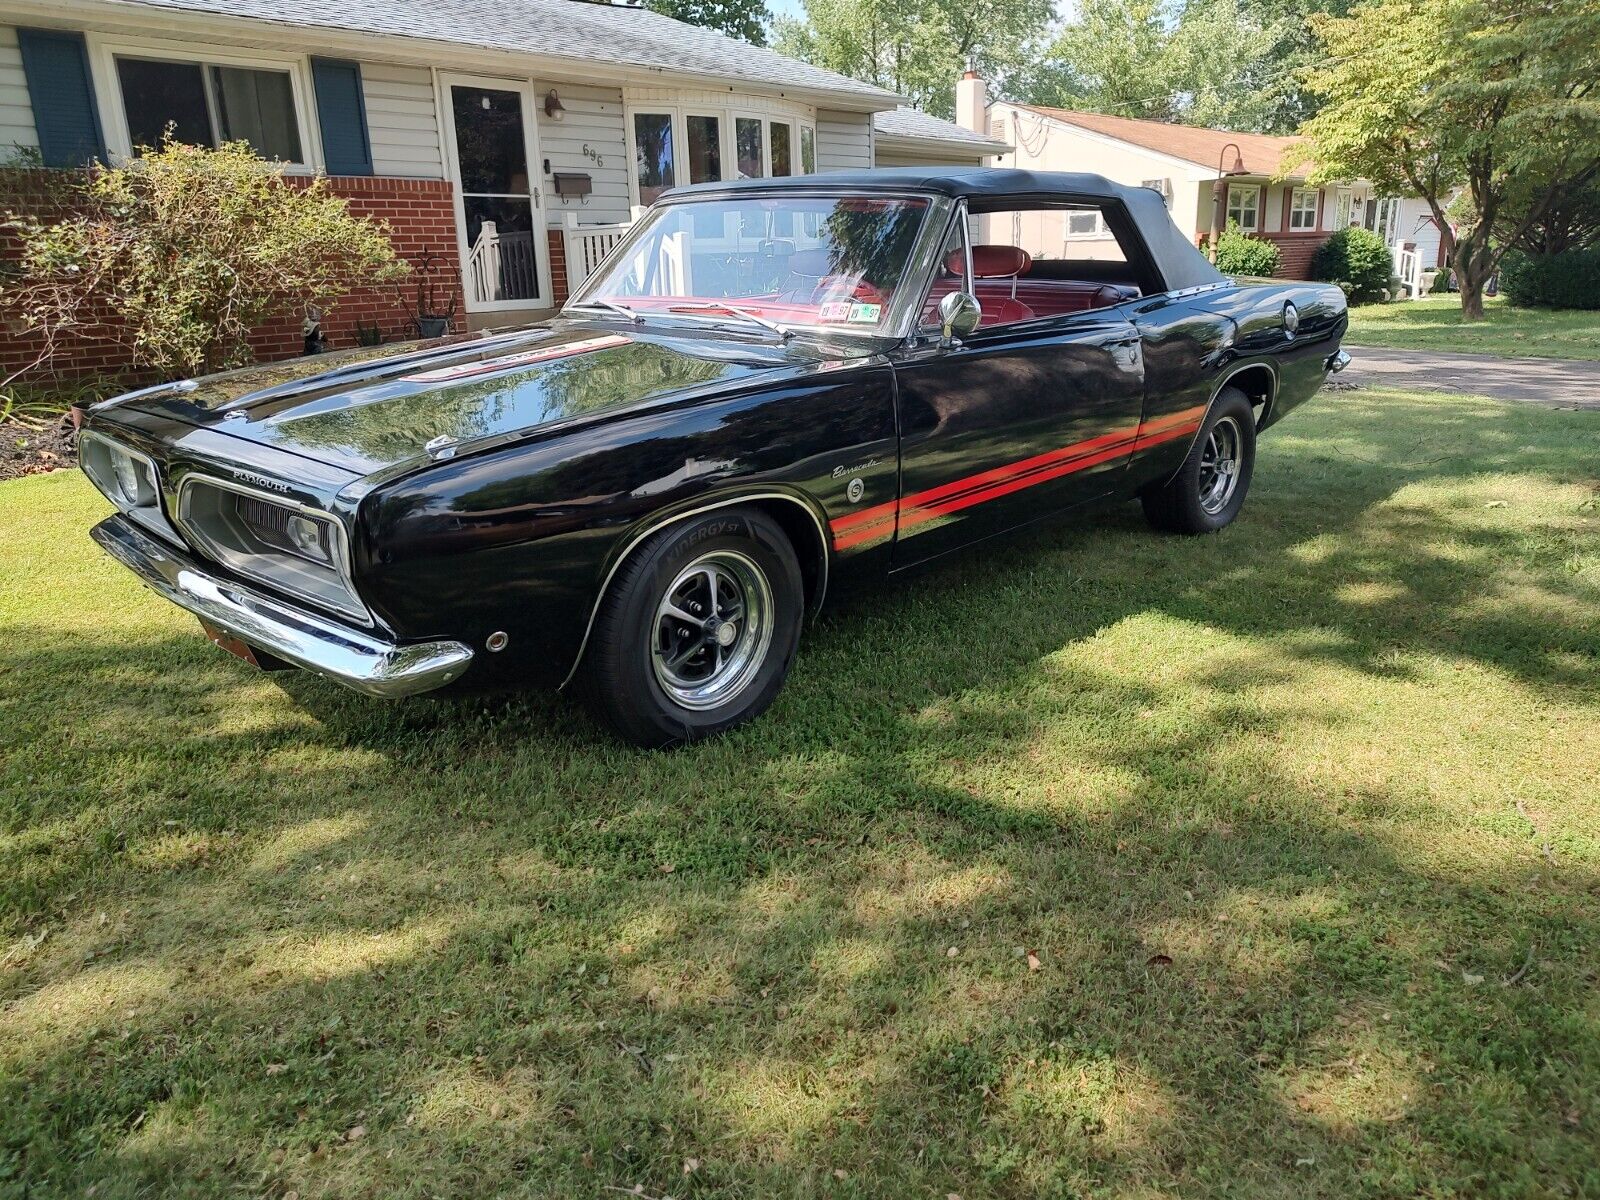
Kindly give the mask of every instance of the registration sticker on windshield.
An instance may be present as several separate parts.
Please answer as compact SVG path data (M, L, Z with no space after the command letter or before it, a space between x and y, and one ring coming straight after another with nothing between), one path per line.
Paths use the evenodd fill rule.
M822 303L819 307L819 320L826 322L842 322L850 320L851 303L844 301L830 301Z
M877 323L880 317L882 305L877 303L854 302L849 307L848 320L853 323Z
M532 364L570 357L606 348L627 344L632 340L626 336L611 334L572 341L553 346L463 363L407 375L400 377L401 382L421 383L444 382L508 370Z

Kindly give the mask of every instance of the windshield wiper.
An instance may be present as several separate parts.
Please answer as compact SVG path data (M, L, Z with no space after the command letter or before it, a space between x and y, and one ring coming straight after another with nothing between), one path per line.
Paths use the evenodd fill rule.
M718 301L692 304L674 305L666 310L673 313L684 312L725 312L731 315L742 318L777 333L786 340L794 336L794 330L744 307L726 302Z
M609 310L625 317L635 324L642 324L645 320L638 312L622 304L603 298L597 297L592 299L570 305L574 309L592 309L599 308Z

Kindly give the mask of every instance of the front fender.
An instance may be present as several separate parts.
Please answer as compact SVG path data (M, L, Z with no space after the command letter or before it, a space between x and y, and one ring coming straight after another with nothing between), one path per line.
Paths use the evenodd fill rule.
M747 501L792 505L821 541L824 573L831 571L827 514L843 505L847 481L833 475L839 463L875 456L885 467L871 482L873 499L891 499L897 475L893 378L886 364L867 362L675 408L639 412L627 418L432 466L422 472L377 488L362 502L354 564L361 593L389 624L415 638L447 636L481 649L491 633L505 633L504 650L476 654L472 674L475 683L560 684L572 675L607 584L628 554L662 526L701 511Z

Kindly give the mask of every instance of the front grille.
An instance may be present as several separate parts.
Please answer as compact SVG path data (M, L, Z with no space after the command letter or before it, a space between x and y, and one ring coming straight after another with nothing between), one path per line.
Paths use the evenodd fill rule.
M344 529L336 517L286 500L267 497L244 486L192 474L182 481L179 506L179 523L199 550L232 570L340 614L370 624L370 615L350 581ZM293 522L315 528L316 557L296 541L290 531Z

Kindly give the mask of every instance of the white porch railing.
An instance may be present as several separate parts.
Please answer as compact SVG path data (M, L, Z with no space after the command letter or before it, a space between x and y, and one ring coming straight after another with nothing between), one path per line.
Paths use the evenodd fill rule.
M532 231L499 233L495 222L486 221L481 224L479 235L469 252L466 281L473 300L480 303L533 297L537 295L538 270Z
M575 292L596 270L642 212L642 208L634 208L632 220L623 223L580 225L576 213L565 213L563 230L569 294Z
M1394 264L1394 270L1411 300L1420 297L1422 293L1422 278L1421 257L1415 249L1410 249L1403 243L1396 243L1391 246Z

